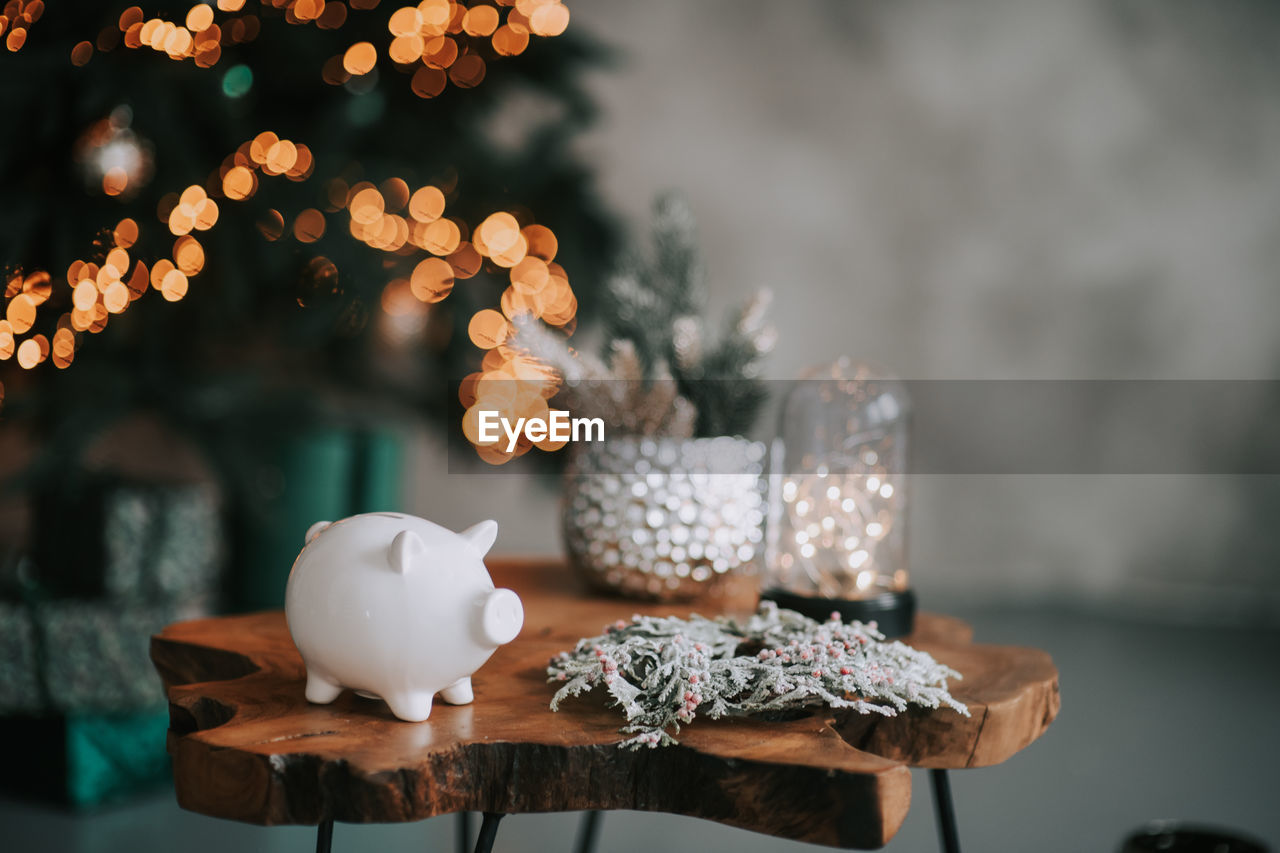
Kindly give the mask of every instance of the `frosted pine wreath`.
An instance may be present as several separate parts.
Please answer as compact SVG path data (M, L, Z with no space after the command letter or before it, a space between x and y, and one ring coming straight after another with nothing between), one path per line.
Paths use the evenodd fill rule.
M723 616L714 620L695 615L687 619L634 616L630 623L620 620L600 636L580 640L572 653L562 651L548 666L549 683L562 683L550 703L555 712L564 699L587 693L602 684L629 723L619 731L630 736L619 745L631 748L676 744L673 734L701 713L713 718L765 714L821 706L894 716L912 705L933 709L945 705L968 717L968 709L949 694L946 679L963 677L927 654L897 641L886 642L873 623L842 622L836 617L821 623L766 601L744 624Z

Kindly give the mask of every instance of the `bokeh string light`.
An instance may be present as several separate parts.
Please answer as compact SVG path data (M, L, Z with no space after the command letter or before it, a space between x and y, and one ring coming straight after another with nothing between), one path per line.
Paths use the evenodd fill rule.
M43 15L45 3L41 0L9 0L4 4L3 13L0 17L0 35L4 40L4 45L9 52L17 52L25 45L29 30Z
M480 369L463 383L463 400L473 421L476 404L493 405L506 413L544 414L557 386L551 371L505 345L515 319L528 316L573 333L578 303L564 269L554 261L559 244L552 230L505 211L494 212L473 229L460 217L446 215L446 193L438 186L413 187L396 176L380 184L328 182L329 208L300 210L290 226L281 212L271 208L259 215L256 226L265 239L315 243L331 230L326 216L346 209L349 235L375 250L413 264L411 273L393 275L383 291L382 306L387 315L404 315L414 300L428 309L487 266L509 279L496 308L478 310L467 326L471 342L486 352ZM252 199L267 176L304 182L316 166L310 148L267 131L244 143L223 161L214 178L162 197L155 213L175 241L169 256L148 260L129 254L144 230L132 216L120 219L89 257L74 260L65 271L65 289L47 271L13 272L7 278L0 332L0 361L11 359L28 371L50 360L60 370L71 365L86 333L97 334L151 289L169 302L181 301L206 264L200 236L218 224L222 202ZM496 0L491 4L427 0L387 10L387 43L357 42L325 63L320 76L334 86L374 72L383 56L409 78L411 90L421 98L436 97L448 87L471 88L483 82L490 61L523 53L533 37L558 37L567 27L570 13L560 0ZM376 10L380 0L270 0L257 4L261 17L243 0L193 4L179 20L147 17L140 6L130 6L94 39L78 41L68 53L74 67L89 65L95 53L117 49L150 50L207 69L219 64L224 48L258 39L264 16L282 17L286 23L336 31L352 13ZM89 181L106 195L126 198L149 179L152 168L150 148L128 130L128 114L118 111L86 132L77 150ZM8 0L0 17L0 34L10 52L20 50L45 8L42 0ZM221 86L228 97L244 95L252 84L252 71L240 64L226 71ZM498 465L534 447L523 442L510 454L474 441L481 458ZM35 330L41 307L52 304L65 308L54 324L52 338ZM316 276L336 277L336 266L319 256L307 267ZM557 450L556 442L540 442L539 449Z
M559 244L552 229L536 223L523 224L511 211L493 212L472 229L462 217L446 217L446 192L431 184L412 189L406 180L394 176L379 184L330 180L326 193L334 216L345 209L349 234L370 248L414 266L407 277L394 275L383 291L382 308L390 315L407 314L405 293L426 307L446 299L458 281L473 278L487 263L509 280L496 308L479 309L467 324L470 341L485 353L480 370L463 381L464 432L485 461L499 465L532 449L557 450L564 442L521 443L511 452L479 441L474 428L478 407L493 408L510 417L546 417L548 400L559 386L553 373L528 356L505 346L515 320L524 316L573 332L578 304L565 270L554 260ZM10 274L5 291L5 317L0 323L0 360L15 358L23 369L33 369L50 359L59 370L72 364L83 332L98 333L151 289L172 303L187 296L191 278L204 271L206 254L198 235L217 225L222 209L203 184L194 184L160 198L156 217L175 239L170 255L148 263L129 254L143 231L136 220L124 217L110 230L108 244L92 258L73 260L65 276L70 308L58 318L52 342L36 328L39 310L55 296L52 278L46 271ZM227 156L207 184L226 202L240 202L254 197L266 177L302 181L314 174L315 162L308 147L265 130ZM290 232L280 211L267 208L256 224L264 239L275 241L290 233L299 243L314 243L329 229L324 211L309 207L296 214ZM330 260L317 256L308 266L314 277L337 275Z
M357 41L324 63L319 73L325 82L339 86L374 72L382 56L410 79L411 90L421 98L437 97L451 84L460 88L472 88L483 82L490 62L525 52L532 37L551 38L565 32L571 14L561 0L497 0L469 5L455 0L423 0L417 4L396 7L387 14L387 39L381 47L369 41ZM104 30L95 41L81 40L71 49L70 58L76 67L88 64L96 51L111 51L118 45L135 50L149 49L176 61L190 60L202 69L217 66L226 48L258 39L265 14L280 16L290 25L312 25L325 30L341 29L351 12L373 11L380 5L379 0L270 0L256 4L272 11L262 15L247 10L246 0L217 0L216 4L197 3L179 21L147 16L139 6L130 6L118 17L118 33ZM25 42L27 30L43 11L42 0L9 0L0 27L0 36L9 28L6 47L17 52ZM223 80L224 92L233 97L245 93L253 78L245 66L235 66Z

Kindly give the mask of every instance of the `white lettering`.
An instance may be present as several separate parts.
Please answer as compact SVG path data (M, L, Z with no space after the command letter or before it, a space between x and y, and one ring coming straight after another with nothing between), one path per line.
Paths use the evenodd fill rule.
M518 418L513 429L508 419L504 417L500 420L507 435L508 441L506 452L510 453L514 452L516 446L522 429L526 422L526 418Z
M602 418L573 418L566 410L549 410L549 418L518 418L513 422L498 411L492 410L479 410L478 415L477 443L482 446L497 445L505 435L507 453L514 452L522 435L530 443L580 441L604 441L604 422Z
M551 426L550 439L554 442L566 442L570 439L569 416L567 411L563 410L551 410Z
M489 445L495 443L499 440L499 436L496 431L498 427L498 412L490 410L480 410L478 418L478 434L479 440L482 445Z
M572 441L604 441L604 421L600 418L575 418L572 422ZM579 435L579 427L583 428L585 434L580 440ZM597 437L592 438L592 429L597 430Z

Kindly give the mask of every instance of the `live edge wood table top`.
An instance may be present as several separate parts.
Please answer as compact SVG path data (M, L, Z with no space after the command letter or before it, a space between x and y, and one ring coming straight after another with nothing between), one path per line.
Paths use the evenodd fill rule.
M553 692L544 671L550 657L631 613L674 614L751 609L744 597L685 607L593 596L580 589L563 566L548 562L493 560L489 565L496 584L517 590L525 603L526 621L519 638L498 650L474 678L475 702L463 707L437 703L428 721L416 724L397 721L383 703L346 692L331 706L311 705L303 698L304 670L280 611L180 622L153 637L151 655L168 691L172 716L168 738L179 805L197 813L259 824L314 824L330 819L347 822L404 822L459 811L518 813L599 809L638 809L696 816L785 838L840 847L880 848L898 831L910 804L912 767L965 768L998 764L1028 745L1047 728L1059 709L1058 674L1048 654L1035 649L972 644L970 628L953 618L923 613L909 642L964 674L951 690L971 710L968 719L949 709L909 712L894 718L819 710L785 722L700 718L680 732L678 746L633 751L616 748L622 717L597 694L566 702L556 714L547 709Z

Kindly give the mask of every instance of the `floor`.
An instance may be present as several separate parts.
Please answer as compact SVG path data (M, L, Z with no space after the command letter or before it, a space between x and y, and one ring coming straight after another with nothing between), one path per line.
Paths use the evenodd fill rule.
M979 641L1037 646L1051 651L1061 671L1063 713L1043 738L1002 766L951 774L963 847L972 851L1115 851L1126 833L1152 819L1175 818L1247 830L1280 851L1280 798L1266 776L1280 763L1280 632L1152 626L1050 612L969 612ZM258 851L278 853L314 850L313 828L257 828L181 812L168 791L87 816L10 800L0 800L0 849L11 852L113 853L117 851ZM732 850L738 853L819 849L697 820L661 815L616 811L605 816L598 848L602 853L653 853L657 850ZM336 826L334 851L453 851L455 822L451 816L408 825ZM512 816L501 825L494 853L571 850L578 819L572 814ZM938 849L926 777L916 772L913 808L897 837L885 849L893 853Z

